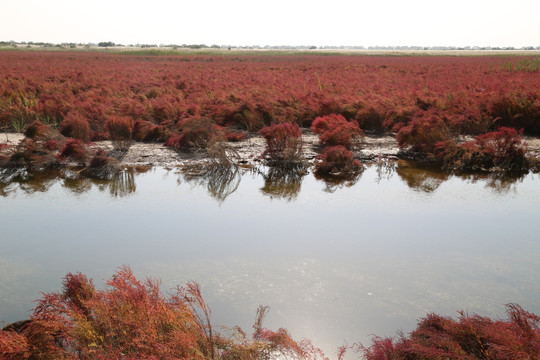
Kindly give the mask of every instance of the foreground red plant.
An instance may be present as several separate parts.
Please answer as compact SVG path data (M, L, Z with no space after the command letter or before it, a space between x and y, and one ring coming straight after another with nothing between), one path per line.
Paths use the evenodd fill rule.
M316 134L320 134L320 144L327 146L335 146L340 145L347 148L358 147L358 139L364 135L358 124L355 120L348 121L341 115L333 114L316 118L311 125L311 131Z
M354 156L352 152L348 150L342 145L330 147L325 148L323 153L317 157L315 164L316 170L315 169L316 175L322 176L327 175L334 175L332 176L354 174L359 172L363 169L361 164Z
M131 145L133 130L133 119L129 117L123 116L110 116L106 122L106 127L108 132L114 148L121 151L127 151Z
M522 142L521 133L512 128L505 128L503 127L495 131L483 134L476 137L471 141L466 142L462 144L458 144L451 140L437 143L433 150L435 158L442 162L444 168L455 170L486 170L494 168L505 170L522 170L526 169L530 166L529 160L526 156L527 146Z
M283 123L279 124L275 124L262 128L258 133L265 138L267 145L264 154L269 156L272 161L279 161L292 162L300 160L302 153L302 132L300 128L297 124L287 123Z
M494 320L477 315L470 315L461 311L457 320L435 314L431 314L420 321L417 328L408 337L400 333L395 339L375 337L370 347L360 347L361 351L367 360L386 360L391 359L402 360L477 359L493 360L506 359L540 359L540 317L523 309L517 304L507 304L507 310L508 320Z
M215 331L211 323L211 311L203 299L199 286L195 283L189 283L166 298L161 292L159 280L148 279L143 282L136 279L129 267L123 267L107 282L108 288L104 290L97 290L90 279L81 274L68 274L64 279L62 292L47 294L40 300L30 320L17 329L0 330L0 358L8 360L30 359L34 360L71 359L133 360L138 359L251 359L276 359L284 357L299 359L312 359L321 353L308 342L295 342L283 328L276 332L262 328L261 322L268 308L263 307L258 311L253 338L249 337L239 328L231 338Z

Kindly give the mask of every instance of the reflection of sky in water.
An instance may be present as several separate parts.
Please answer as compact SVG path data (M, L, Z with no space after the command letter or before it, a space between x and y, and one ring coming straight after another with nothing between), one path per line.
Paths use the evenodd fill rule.
M8 322L24 318L41 291L56 291L65 273L80 271L94 278L99 286L122 264L130 265L139 277L150 275L162 279L164 290L193 279L201 284L217 325L240 325L249 330L259 304L271 306L266 325L272 328L287 327L296 338L307 337L331 352L345 342L367 341L369 334L392 335L398 329L410 330L427 311L451 315L462 309L488 316L504 316L504 303L516 302L532 312L540 313L540 241L540 210L538 176L527 176L509 187L494 188L483 180L471 181L456 177L444 178L410 179L402 172L379 182L375 182L376 168L368 168L355 185L328 190L325 184L308 175L301 179L301 192L281 200L261 189L268 185L260 175L244 175L237 189L224 200L208 196L208 182L193 182L161 169L135 176L136 191L124 197L114 197L108 192L86 184L85 191L68 190L62 182L49 183L47 191L30 194L17 190L0 199L1 252L0 257L0 321ZM421 184L437 184L426 189Z

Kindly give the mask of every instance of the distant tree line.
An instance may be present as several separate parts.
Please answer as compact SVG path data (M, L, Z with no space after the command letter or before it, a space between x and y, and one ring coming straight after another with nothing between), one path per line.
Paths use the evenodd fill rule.
M257 45L240 46L228 45L218 45L214 44L209 46L205 44L184 44L180 45L176 44L129 44L128 47L152 48L163 47L177 49L181 48L194 49L218 48L255 49L266 49L303 50L313 50L317 49L328 50L425 50L518 50L540 50L540 46L506 47L478 46L466 46L462 47L452 46L372 46L328 46L302 45L297 46L285 45L267 45L263 46ZM11 40L9 41L0 41L0 47L36 46L45 47L67 48L86 47L124 47L127 45L111 42L113 41L104 41L96 43L60 43L58 44L46 42L26 42L24 41L18 42Z

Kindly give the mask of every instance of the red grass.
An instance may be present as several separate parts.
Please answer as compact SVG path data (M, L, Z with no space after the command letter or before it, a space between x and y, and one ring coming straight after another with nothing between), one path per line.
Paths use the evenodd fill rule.
M211 322L211 312L204 300L199 286L195 283L189 283L166 298L160 291L160 282L154 279L138 281L128 267L122 267L107 283L107 289L97 290L92 281L80 273L67 275L64 280L62 292L43 295L36 308L30 322L17 334L11 331L0 331L0 354L3 359L67 359L101 359L105 360L136 359L221 359L225 360L254 359L268 360L285 358L314 359L321 353L307 341L295 342L283 328L273 332L262 327L262 321L267 309L263 307L258 312L254 335L250 338L238 327L230 337L215 331Z
M65 143L58 153L57 158L62 161L66 161L67 160L76 162L83 163L87 160L88 156L86 149L83 142L78 139L69 138Z
M131 145L133 129L133 119L129 117L123 116L109 116L106 121L106 127L108 132L114 148L123 151L127 151Z
M499 168L505 170L526 170L529 166L529 160L526 156L527 146L522 142L521 133L512 128L507 128L503 127L495 131L483 134L476 137L471 141L459 145L452 141L442 141L437 143L433 149L434 157L443 162L443 167L455 170L485 170L493 168Z
M320 135L320 143L326 146L335 146L340 145L349 148L353 147L354 145L358 145L357 140L364 135L358 124L355 120L348 121L341 115L332 114L325 116L316 118L311 125L312 132Z
M213 142L223 140L225 139L225 134L223 128L215 123L212 119L195 116L185 119L178 123L178 128L180 132L171 136L166 142L165 145L181 150L188 150L205 149Z
M266 149L263 155L265 156L269 156L272 161L299 161L302 153L302 132L300 128L297 124L287 123L283 123L279 124L275 124L262 128L258 133L266 139Z
M362 165L358 160L354 159L352 152L342 145L337 145L339 146L326 147L323 153L317 157L315 164L317 175L345 175L357 173L362 170Z
M138 141L147 142L164 142L170 137L170 132L166 126L160 125L155 124L150 121L141 120L137 120L134 124L133 131L133 139Z
M449 128L439 116L434 115L417 117L408 124L400 128L396 138L399 145L402 148L410 146L412 151L419 152L428 153L433 151L437 143L450 139L451 135Z
M90 126L88 122L82 115L77 112L71 111L61 123L59 128L62 135L73 138L81 140L84 142L90 142Z
M410 360L437 359L537 359L540 354L540 317L524 310L518 305L510 303L507 307L508 320L494 320L477 315L470 315L461 311L457 320L434 314L429 315L420 321L417 328L408 336L399 333L396 339L375 337L370 347L360 349L367 360L405 359Z

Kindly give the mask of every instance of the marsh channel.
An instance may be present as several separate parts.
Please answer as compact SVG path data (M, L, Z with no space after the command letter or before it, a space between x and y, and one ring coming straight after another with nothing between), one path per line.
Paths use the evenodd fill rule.
M201 285L216 327L238 325L249 331L259 304L271 307L265 326L272 329L285 326L296 339L309 338L332 358L340 345L358 342L369 344L371 335L392 336L397 330L412 331L418 319L432 312L455 317L458 310L504 319L504 304L517 303L531 312L540 313L540 175L497 176L492 174L452 175L401 160L367 165L361 174L342 183L317 179L309 172L286 173L263 167L241 167L219 172L203 172L183 167L130 167L105 182L78 177L76 172L47 172L38 174L4 174L0 189L0 320L3 324L27 318L42 292L59 291L62 279L68 272L83 272L101 286L121 265L129 265L139 279L149 276L161 279L164 292L193 279Z

